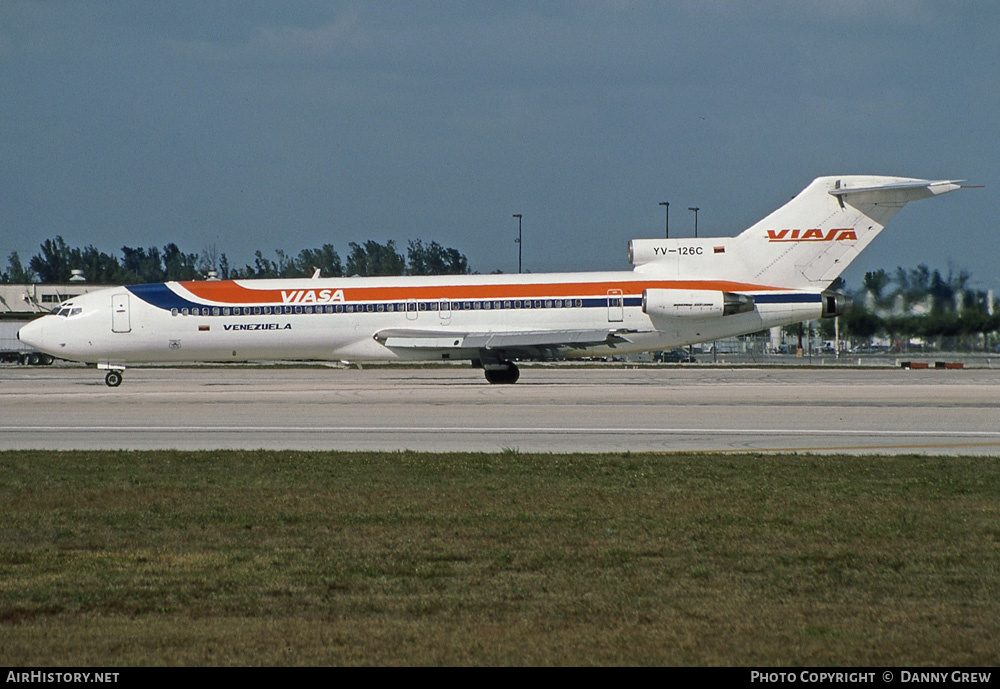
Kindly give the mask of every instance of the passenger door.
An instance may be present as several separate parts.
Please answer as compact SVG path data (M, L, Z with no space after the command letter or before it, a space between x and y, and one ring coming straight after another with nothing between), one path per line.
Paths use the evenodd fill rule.
M622 290L618 289L611 289L607 290L608 322L623 322L624 299Z
M121 293L112 295L112 331L116 333L127 333L131 331L130 318L129 297L128 293Z

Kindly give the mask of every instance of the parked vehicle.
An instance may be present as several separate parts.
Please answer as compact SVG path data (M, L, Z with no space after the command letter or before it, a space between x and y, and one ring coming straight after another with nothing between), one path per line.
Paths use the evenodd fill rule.
M54 362L54 357L50 355L36 350L22 343L17 337L17 330L29 321L23 320L0 320L0 363L8 363L26 365L48 365Z
M654 356L654 360L661 363L694 363L698 360L686 350L680 348L676 348L668 351L658 352Z

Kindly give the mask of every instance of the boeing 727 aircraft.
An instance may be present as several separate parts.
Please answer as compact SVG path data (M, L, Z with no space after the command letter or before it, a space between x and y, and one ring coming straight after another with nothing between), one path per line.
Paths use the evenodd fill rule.
M960 189L959 182L876 176L819 177L790 202L733 238L635 239L628 244L633 271L514 275L301 279L169 282L107 289L72 298L54 312L20 328L20 340L61 359L92 363L105 370L108 386L119 386L125 366L135 363L212 362L257 360L396 361L467 360L482 368L489 383L515 383L519 376L516 361L595 356L666 349L844 313L850 300L826 288L874 238L905 203Z

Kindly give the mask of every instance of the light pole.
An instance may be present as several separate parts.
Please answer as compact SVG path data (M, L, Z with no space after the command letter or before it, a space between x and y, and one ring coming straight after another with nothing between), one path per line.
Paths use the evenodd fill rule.
M694 228L694 235L696 239L698 236L698 212L700 209L700 207L689 207L689 210L694 212L694 221L695 219Z
M669 238L669 202L660 202L659 205L665 207L665 212L666 216L665 223L665 238Z
M519 230L518 239L515 241L518 245L518 269L519 275L522 271L522 214L513 214L512 218L513 217L518 219L518 224Z

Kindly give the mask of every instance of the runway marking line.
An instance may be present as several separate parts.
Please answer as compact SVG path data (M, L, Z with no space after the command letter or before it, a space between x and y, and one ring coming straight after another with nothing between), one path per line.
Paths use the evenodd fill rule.
M997 438L1000 442L1000 431L908 430L823 429L806 429L658 428L593 428L486 427L344 426L224 426L168 425L164 426L80 425L34 425L30 426L0 426L0 432L83 432L100 433L107 432L130 433L157 432L186 432L225 433L240 432L381 433L435 434L440 433L473 434L487 434L616 435L747 435L751 436L766 435L798 436L803 435L968 438Z

